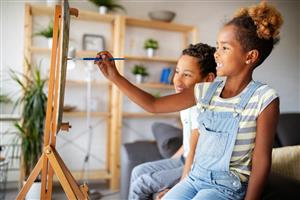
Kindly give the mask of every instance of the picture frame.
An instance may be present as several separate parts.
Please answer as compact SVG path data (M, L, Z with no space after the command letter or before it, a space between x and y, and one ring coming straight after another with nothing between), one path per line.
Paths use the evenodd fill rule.
M105 40L104 36L100 35L92 34L85 34L83 35L82 44L83 50L92 51L101 51L105 50Z

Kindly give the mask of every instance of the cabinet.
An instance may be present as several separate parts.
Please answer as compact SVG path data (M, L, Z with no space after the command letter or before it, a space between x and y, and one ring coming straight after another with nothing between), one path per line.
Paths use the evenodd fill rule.
M115 57L126 57L126 61L116 61L116 64L121 73L127 77L130 70L130 64L137 62L160 66L169 65L175 66L182 49L186 47L189 43L193 43L197 41L197 31L195 27L191 26L146 20L137 19L125 16L113 15L101 15L97 13L88 11L84 11L79 9L79 18L71 18L70 33L70 45L74 45L76 49L76 57L94 57L97 52L82 50L81 45L82 34L86 33L99 34L104 35L106 44L106 49L112 52ZM116 189L119 187L120 163L120 151L123 123L125 119L174 118L178 118L178 114L174 113L156 115L144 112L134 112L123 110L123 97L121 92L104 78L95 66L93 70L94 79L91 82L92 87L93 101L92 103L96 105L91 112L92 124L94 124L93 133L92 158L94 160L87 172L85 177L92 179L103 179L108 181L111 189ZM65 103L71 103L78 107L77 111L63 112L64 121L69 121L73 127L68 135L62 134L58 134L57 149L76 179L83 179L82 170L77 166L82 166L85 153L87 148L85 143L87 130L86 113L86 90L87 80L85 79L86 73L85 68L90 64L86 63L80 63L75 67L75 71L67 71L67 78L65 99ZM38 5L26 4L25 11L25 45L24 53L29 63L36 63L40 58L49 59L51 50L45 47L45 42L41 38L37 39L33 36L37 29L38 22L49 22L50 19L54 12L54 8ZM130 31L137 33L141 32L154 31L163 31L168 35L176 32L181 39L180 46L178 49L170 51L166 48L166 52L173 52L173 54L157 54L163 56L156 56L151 58L147 57L142 53L132 49L143 49L137 45L141 41L133 41L139 37L132 38ZM145 82L136 86L146 89L172 91L174 86L161 84L157 80ZM162 47L165 39L162 36L159 40ZM75 160L73 155L78 156ZM81 29L82 25L86 27Z

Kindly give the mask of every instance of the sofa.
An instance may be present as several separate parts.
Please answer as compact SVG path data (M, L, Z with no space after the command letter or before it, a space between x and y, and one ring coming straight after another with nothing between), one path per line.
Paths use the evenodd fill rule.
M154 123L152 127L152 131L156 140L154 141L138 141L131 143L126 143L122 145L121 152L121 182L120 195L121 199L127 199L131 172L134 167L142 163L161 159L170 157L181 146L182 140L182 130L168 124L158 123ZM300 151L287 161L281 161L281 157L278 158L279 162L279 167L286 169L286 165L293 166L293 170L296 171L298 178L296 179L292 173L286 175L285 173L278 172L273 170L273 166L263 193L263 200L300 199ZM300 113L282 113L279 117L279 121L275 138L273 153L278 152L285 157L286 151L289 155L294 147L300 148L300 136ZM290 149L284 149L288 147Z

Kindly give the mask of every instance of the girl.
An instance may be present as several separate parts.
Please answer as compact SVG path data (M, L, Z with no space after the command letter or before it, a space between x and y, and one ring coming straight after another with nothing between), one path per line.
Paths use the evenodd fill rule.
M176 152L172 158L156 161L144 163L135 167L132 171L131 176L131 180L129 194L129 199L152 199L153 192L154 193L160 192L159 197L163 196L167 189L173 187L180 179L189 150L189 144L191 132L192 120L195 118L196 108L195 106L179 112L183 126L183 146ZM183 91L187 88L194 87L195 84L201 82L209 82L213 81L216 75L216 65L214 57L215 48L211 47L205 44L199 43L195 45L191 45L186 49L182 51L182 55L178 61L173 79L175 90L177 94Z
M279 12L273 7L263 2L258 5L243 9L221 29L218 36L215 57L217 64L217 76L227 76L226 82L201 83L196 85L194 90L187 89L181 93L156 99L150 95L136 88L118 73L113 62L106 59L110 54L103 52L99 54L105 61L97 63L101 71L134 101L147 110L166 112L178 111L196 104L199 109L198 125L199 137L196 147L193 165L187 177L168 192L162 199L260 199L264 185L270 169L272 144L275 133L279 112L279 99L277 94L272 88L251 79L253 72L270 54L274 46L279 40L279 29L283 21Z

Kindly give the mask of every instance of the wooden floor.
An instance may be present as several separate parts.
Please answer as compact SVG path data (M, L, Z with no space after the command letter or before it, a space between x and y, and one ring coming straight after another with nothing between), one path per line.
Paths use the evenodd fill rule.
M120 200L120 198L119 191L110 191L104 183L99 184L93 183L89 183L88 185L91 193L90 198L92 200L99 200L97 199L106 200ZM53 195L52 199L55 200L67 200L67 198L65 194L60 185L56 184L55 185L53 189ZM8 189L6 193L6 195L5 200L15 200L18 193L18 190L16 189ZM99 193L100 193L102 197L100 197Z

